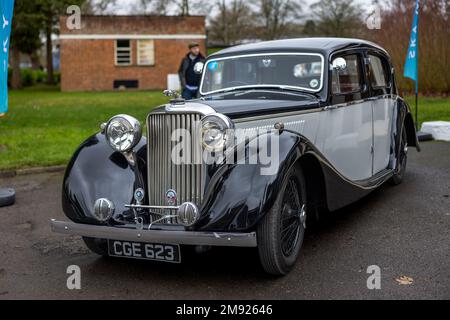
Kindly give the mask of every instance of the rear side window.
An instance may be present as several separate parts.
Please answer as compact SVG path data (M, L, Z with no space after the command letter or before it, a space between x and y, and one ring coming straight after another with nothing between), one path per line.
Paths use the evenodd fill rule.
M362 77L361 72L361 68L359 56L355 54L351 55L341 56L346 62L346 67L342 69L338 70L333 70L332 77L332 88L333 94L345 94L360 91L361 89L361 81Z
M369 56L370 64L369 62L370 73L370 78L371 86L374 88L386 87L387 85L387 79L384 66L382 60L378 56L370 55Z

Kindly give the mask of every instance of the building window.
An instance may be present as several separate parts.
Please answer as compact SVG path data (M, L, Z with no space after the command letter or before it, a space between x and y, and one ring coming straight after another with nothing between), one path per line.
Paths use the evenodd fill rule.
M137 47L137 55L138 65L146 66L150 66L154 65L154 41L152 40L138 40Z
M119 66L130 65L132 64L132 56L131 41L129 40L116 40L115 60L115 64Z

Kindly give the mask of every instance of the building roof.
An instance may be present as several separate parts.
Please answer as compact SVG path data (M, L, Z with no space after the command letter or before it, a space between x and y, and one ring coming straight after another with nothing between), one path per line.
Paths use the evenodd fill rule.
M249 44L240 45L228 48L211 55L213 57L245 53L267 52L284 50L288 51L319 52L325 55L328 55L335 51L346 48L369 47L381 50L387 54L387 52L382 48L374 43L365 40L344 38L298 38L296 39L291 39L268 41Z
M90 35L113 35L117 34L121 35L132 34L143 35L166 34L189 34L202 35L206 38L205 20L205 16L173 16L151 15L138 15L126 16L122 15L118 16L106 15L102 16L96 15L83 15L81 22L81 28L71 28L67 24L67 20L70 16L60 16L60 34L63 36Z

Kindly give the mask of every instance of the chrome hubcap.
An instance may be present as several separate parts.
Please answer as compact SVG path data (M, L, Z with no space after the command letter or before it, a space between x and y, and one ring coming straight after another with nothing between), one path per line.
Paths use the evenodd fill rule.
M306 214L305 205L303 205L299 213L299 216L300 222L306 230Z

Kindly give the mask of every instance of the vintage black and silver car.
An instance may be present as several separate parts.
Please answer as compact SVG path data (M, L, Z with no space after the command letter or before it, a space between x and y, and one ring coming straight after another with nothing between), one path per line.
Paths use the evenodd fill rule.
M62 199L63 209L70 222L51 220L52 231L82 236L87 246L97 254L180 263L184 251L194 248L199 251L216 246L247 247L257 248L265 272L277 275L287 274L295 264L301 248L306 226L322 214L334 211L360 199L386 182L401 183L405 174L408 147L413 146L420 150L415 128L407 103L398 95L392 63L387 52L376 44L356 39L324 38L311 38L273 41L232 47L209 56L206 62L195 67L196 71L202 74L199 99L185 101L169 90L165 93L173 98L169 103L149 111L145 126L130 115L118 115L101 125L101 131L88 139L78 148L68 166L64 179Z

